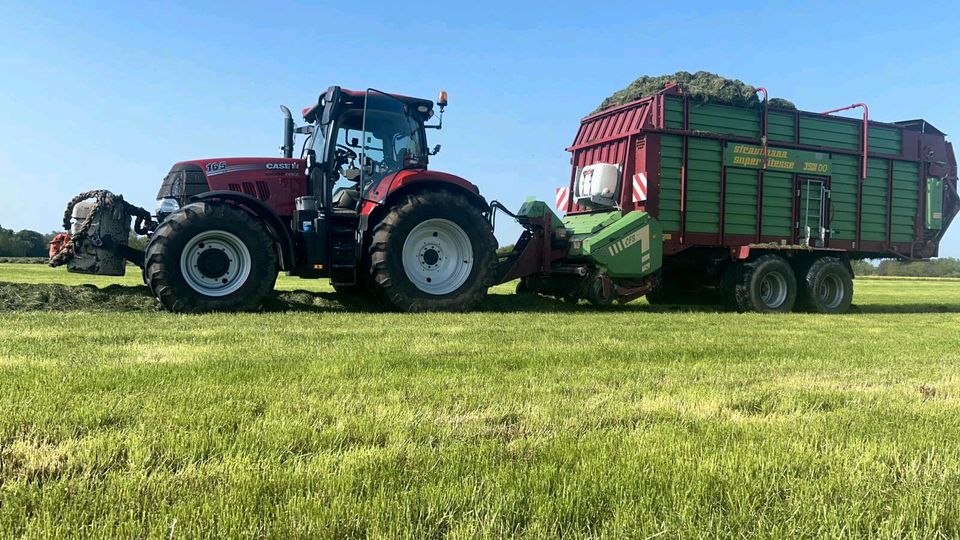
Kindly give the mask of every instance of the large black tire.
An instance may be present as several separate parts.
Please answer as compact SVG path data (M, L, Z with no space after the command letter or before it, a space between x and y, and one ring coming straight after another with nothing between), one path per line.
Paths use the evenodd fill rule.
M800 282L799 305L804 310L828 314L844 313L848 311L852 303L853 291L853 279L851 273L840 259L833 257L823 257L816 260L809 268Z
M480 211L463 196L442 190L429 190L407 195L396 203L385 217L375 226L370 247L370 271L372 280L390 305L401 311L468 311L484 299L488 289L494 282L497 265L496 249L497 243L489 224ZM472 254L472 265L467 273L464 267L465 280L453 290L435 294L422 290L429 285L413 283L404 267L403 250L408 237L415 228L429 220L439 220L430 223L451 222L469 239L469 250ZM450 253L443 253L438 262L436 250L430 255L427 250L419 256L427 264L441 264ZM423 275L423 269L411 268L413 275Z
M779 313L792 311L797 295L797 281L791 266L781 257L772 254L762 256L752 261L741 264L738 282L735 288L735 297L738 311L742 312Z
M730 264L724 271L721 277L720 284L720 296L722 308L729 311L734 311L738 309L736 290L741 277L742 265L738 260Z
M244 311L257 309L274 287L278 273L277 254L274 240L269 235L263 223L244 210L223 203L200 202L187 205L170 215L155 231L145 253L144 275L148 286L164 307L174 312Z

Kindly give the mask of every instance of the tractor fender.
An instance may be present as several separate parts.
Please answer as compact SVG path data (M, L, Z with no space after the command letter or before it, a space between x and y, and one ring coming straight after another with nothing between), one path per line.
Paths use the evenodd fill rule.
M401 171L385 179L372 189L368 195L369 199L363 199L359 214L364 223L364 228L375 223L382 214L384 209L390 208L392 202L407 194L430 188L439 188L463 195L484 213L490 212L490 206L480 194L479 189L476 185L461 177L443 172L419 169Z
M269 234L276 240L280 251L280 266L282 270L292 270L295 266L294 243L290 229L273 209L262 201L244 193L224 190L206 192L190 197L189 202L216 201L229 201L237 204L245 210L263 220L267 226Z

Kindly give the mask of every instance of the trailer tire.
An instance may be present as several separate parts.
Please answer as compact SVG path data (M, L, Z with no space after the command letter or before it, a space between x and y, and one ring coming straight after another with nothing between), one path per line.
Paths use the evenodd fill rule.
M783 258L772 254L762 256L752 261L740 265L740 273L735 290L735 297L738 311L743 312L778 313L792 311L797 295L797 280L791 267Z
M736 261L729 265L724 271L721 277L720 284L720 296L722 308L729 311L734 311L738 310L737 295L737 285L740 280L742 269L742 262Z
M274 287L278 272L278 261L275 241L271 238L262 222L248 212L224 203L198 202L187 205L170 215L155 231L145 251L144 277L151 291L165 308L174 312L247 311L259 308Z
M427 190L403 196L374 228L369 252L371 278L387 302L398 310L410 312L433 311L469 311L485 298L487 291L494 283L498 261L496 255L497 243L489 223L478 208L464 197L444 190ZM437 278L430 278L434 271Z
M851 307L853 292L853 279L847 268L840 259L833 257L823 257L816 260L805 273L804 277L800 282L799 306L803 310L827 314L845 313Z

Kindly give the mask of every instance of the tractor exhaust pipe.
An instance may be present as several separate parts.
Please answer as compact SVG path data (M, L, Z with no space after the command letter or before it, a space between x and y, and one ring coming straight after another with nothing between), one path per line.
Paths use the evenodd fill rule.
M290 110L285 106L281 105L281 110L284 115L284 124L283 145L280 149L284 158L292 158L294 149L294 122Z

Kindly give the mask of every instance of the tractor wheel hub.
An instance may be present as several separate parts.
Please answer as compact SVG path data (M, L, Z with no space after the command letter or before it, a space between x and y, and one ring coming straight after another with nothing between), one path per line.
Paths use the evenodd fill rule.
M233 233L222 230L208 230L195 235L185 246L181 255L181 272L186 283L196 291L206 296L221 297L235 292L245 284L251 272L253 261L249 250L242 240Z
M222 277L228 271L231 261L224 251L220 249L213 248L200 253L197 259L197 263L198 271L205 277L213 279Z
M436 245L425 245L421 251L420 255L420 259L425 266L430 269L436 268L439 262L442 258L442 251L440 247Z

